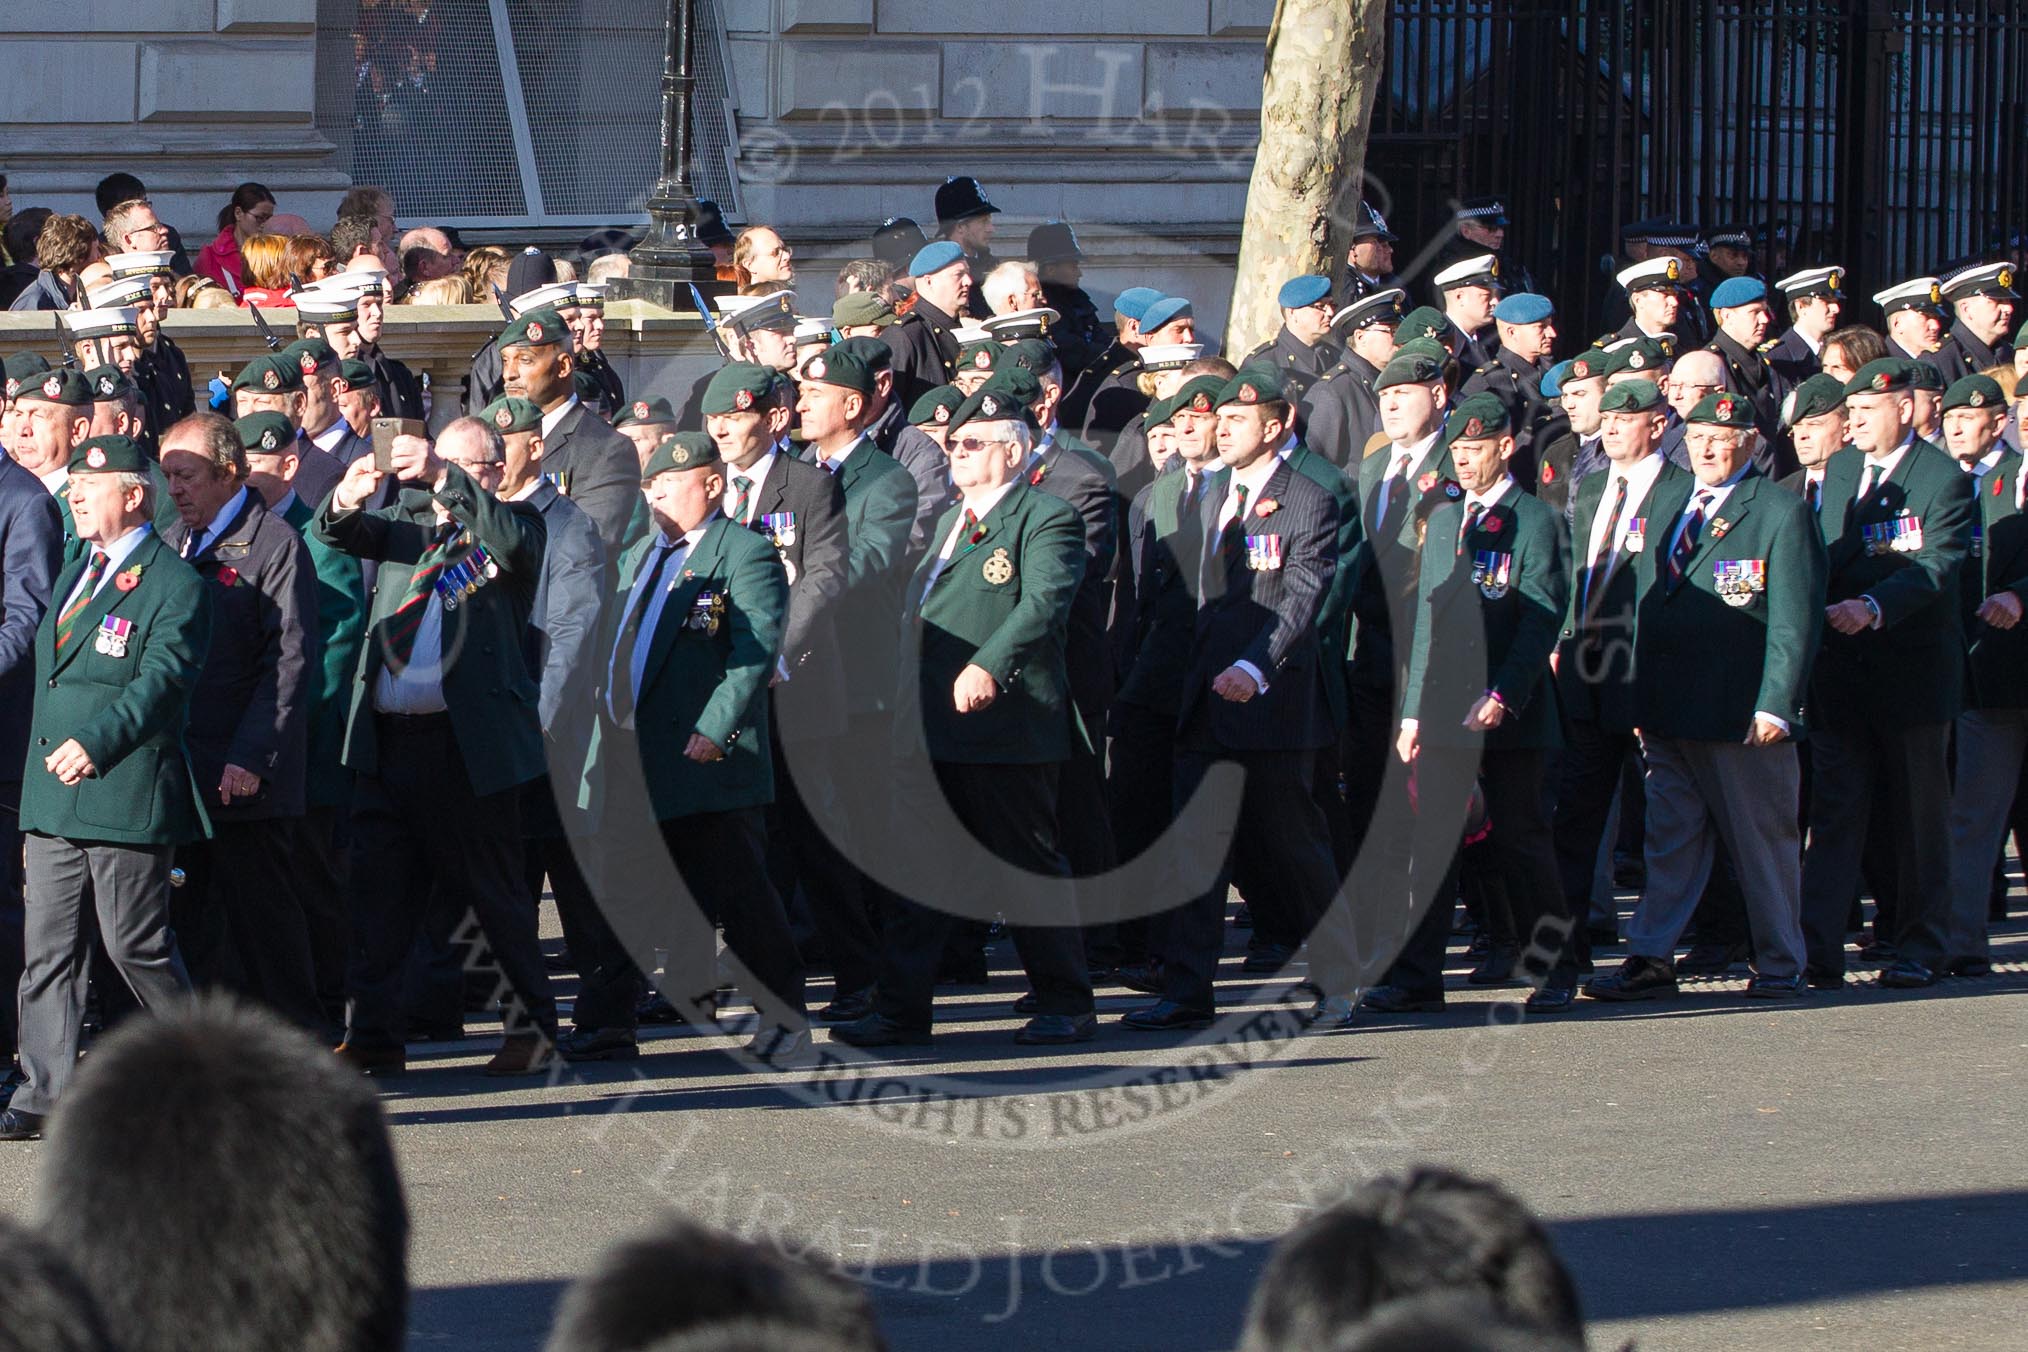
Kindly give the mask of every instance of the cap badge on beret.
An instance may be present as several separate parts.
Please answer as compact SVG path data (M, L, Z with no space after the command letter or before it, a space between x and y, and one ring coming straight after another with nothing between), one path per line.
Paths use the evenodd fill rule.
M939 424L948 424L951 414L950 406L940 403L933 411L933 420Z
M827 369L826 364L821 356L811 360L805 367L807 375L813 380L821 380L825 377Z
M1192 399L1190 407L1193 412L1204 413L1212 411L1212 403L1209 395L1205 392L1200 390Z
M274 429L270 428L263 431L260 437L260 446L263 451L273 452L279 448L279 439Z
M1886 391L1890 384L1890 376L1886 371L1877 372L1872 382L1873 388L1877 391Z
M281 377L278 372L272 369L263 371L262 379L263 387L270 392L279 390L281 383Z
M56 398L62 391L62 382L60 376L52 373L42 384L43 393L50 398Z
M1259 391L1251 381L1241 383L1237 395L1238 403L1251 405L1258 402L1261 396Z
M314 375L317 369L317 360L310 352L304 351L298 355L298 366L305 376Z
M1627 361L1628 367L1632 369L1640 369L1646 367L1647 359L1643 353L1636 351L1629 354Z
M89 468L96 469L103 468L106 462L106 454L102 448L94 446L87 451L86 462Z
M116 380L111 374L100 376L97 385L97 393L103 396L109 396L113 393L116 386Z
M997 399L989 394L981 398L978 412L988 418L996 417L1001 411Z
M1720 418L1732 419L1734 408L1734 402L1731 396L1727 394L1720 397L1716 404L1716 411Z
M1589 361L1584 358L1577 358L1572 361L1570 372L1571 377L1575 379L1586 379L1592 374Z
M645 421L649 415L649 407L646 401L636 401L633 406L633 414L636 420Z
M540 343L544 336L542 325L538 322L529 322L526 326L525 330L528 341L532 343Z
M503 405L495 414L495 422L497 427L503 430L511 428L514 418L512 411L509 407Z
M1468 419L1465 424L1462 433L1464 439L1476 438L1482 435L1484 429L1482 420L1476 416Z
M753 396L750 390L742 388L735 391L733 395L733 401L736 411L744 412L751 409L753 402ZM636 416L645 416L645 405L641 405L643 413Z
M6 397L11 398L18 396L22 383L16 378L7 378L5 385Z
M995 362L994 353L983 348L974 355L972 363L976 369L990 371L994 366Z
M1967 397L1967 404L1972 407L1982 407L1986 399L1982 390L1974 389Z

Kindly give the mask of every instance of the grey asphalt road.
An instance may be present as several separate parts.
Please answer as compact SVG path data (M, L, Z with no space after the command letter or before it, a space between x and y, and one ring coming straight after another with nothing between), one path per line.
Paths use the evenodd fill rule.
M2028 1297L2028 1056L2028 925L2005 928L1998 975L1901 996L1864 984L1788 1006L1743 1000L1743 979L1688 985L1678 999L1516 1025L1513 990L1472 994L1442 1016L1315 1037L1278 1036L1293 1005L1268 1005L1242 1035L1208 1048L1104 1027L1096 1043L1035 1057L1010 1044L1019 974L1001 969L990 989L956 995L935 1048L872 1073L837 1066L787 1076L750 1074L724 1053L735 1039L664 1036L635 1067L595 1067L557 1082L504 1086L476 1075L485 1040L431 1048L386 1096L414 1216L412 1348L528 1352L540 1347L561 1288L606 1246L672 1206L728 1228L831 1254L867 1282L899 1352L1049 1348L1181 1352L1231 1347L1270 1239L1360 1179L1426 1160L1498 1177L1546 1216L1579 1282L1599 1348L1636 1338L1650 1352L1759 1348L2021 1348ZM0 1206L31 1206L37 1146L0 1154ZM1140 998L1114 988L1101 1004L1115 1014Z

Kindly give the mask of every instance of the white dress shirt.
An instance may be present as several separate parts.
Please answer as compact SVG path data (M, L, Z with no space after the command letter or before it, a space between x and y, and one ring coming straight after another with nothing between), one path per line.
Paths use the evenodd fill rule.
M932 587L955 555L961 538L966 532L964 511L970 509L979 523L983 523L992 511L1016 486L1016 481L1011 480L994 488L978 492L961 500L956 520L928 574L923 591L917 602L918 610Z
M350 434L350 428L344 417L339 417L328 427L322 431L307 438L315 447L335 456L339 446Z
M1281 466L1281 457L1279 453L1262 456L1243 470L1234 468L1207 549L1215 550L1226 529L1238 518L1239 503L1238 486L1247 488L1245 510L1250 513L1256 510L1266 484ZM1269 687L1265 676L1254 663L1241 658L1233 663L1255 682L1258 693L1266 693Z
M1396 494L1403 491L1405 484L1412 482L1418 477L1440 439L1441 428L1421 441L1407 445L1392 442L1383 453L1387 458L1387 471L1380 485L1379 502L1373 515L1373 524L1377 526L1394 503ZM1393 471L1404 455L1408 457L1408 463L1398 475Z
M1595 567L1608 550L1615 554L1625 544L1631 522L1637 520L1666 461L1660 453L1652 453L1625 469L1616 464L1612 465L1592 526L1585 558L1586 567ZM1603 539L1612 504L1622 479L1627 483L1627 498L1615 531L1615 538L1609 542Z
M868 444L866 439L862 433L835 458L827 458L822 452L812 448L816 463L830 473L836 475L858 450L863 445Z
M546 444L558 425L581 402L574 392L553 410L542 415L540 427L541 434Z
M1872 491L1887 482L1913 444L1914 439L1912 431L1892 452L1877 458L1870 454L1864 456L1859 481L1860 489L1855 495L1855 504L1868 490L1867 483L1869 472L1877 466L1879 471L1872 484Z
M152 525L145 523L129 530L117 540L102 546L88 546L86 554L87 567L58 610L59 614L68 609L83 593L84 581L89 575L89 554L95 549L107 554L108 563L92 592L94 596L111 582L126 560L152 529Z
M735 470L728 464L723 467L727 485L722 500L722 510L738 524L745 526L751 524L757 511L759 495L778 452L771 448L745 470ZM735 477L749 479L750 487L744 515L732 518L732 511L738 496L732 482Z

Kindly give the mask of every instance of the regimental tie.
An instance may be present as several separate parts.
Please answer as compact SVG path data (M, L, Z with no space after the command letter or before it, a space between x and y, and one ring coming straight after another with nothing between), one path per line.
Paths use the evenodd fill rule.
M1236 482L1233 487L1234 512L1221 533L1219 544L1222 557L1228 566L1243 559L1245 554L1244 520L1247 508L1248 487L1244 484Z
M748 476L734 476L731 482L734 493L733 503L728 513L729 517L738 524L746 525L751 505L752 481Z
M1413 458L1404 452L1396 460L1387 477L1383 480L1375 523L1375 535L1385 539L1388 525L1398 498L1406 499L1402 491L1405 485L1405 476Z
M80 592L58 618L55 633L55 649L60 653L72 637L73 627L78 617L90 603L109 565L109 556L102 550L94 548Z
M680 537L677 541L660 545L646 579L617 637L613 666L613 686L608 699L615 722L625 727L632 719L637 695L632 672L634 650L663 573L676 550L685 543Z
M1623 474L1616 477L1616 486L1601 545L1591 561L1584 578L1580 615L1589 623L1595 595L1601 596L1618 560L1617 532L1629 495L1629 481Z
M462 524L446 522L431 545L420 558L401 602L388 621L383 649L390 670L398 674L406 667L412 655L416 637L438 578L444 571L456 542L462 534Z
M1819 478L1808 476L1806 471L1805 490L1805 497L1808 505L1813 514L1820 514L1821 510L1822 482Z
M1670 551L1666 575L1668 588L1672 593L1683 582L1690 557L1694 555L1713 495L1708 491L1700 491L1696 496Z
M1464 520L1460 528L1453 557L1462 557L1466 537L1476 528L1485 508L1483 503L1475 501L1467 504Z
M1855 501L1862 502L1870 496L1879 484L1881 477L1881 465L1869 461L1866 467L1866 474Z

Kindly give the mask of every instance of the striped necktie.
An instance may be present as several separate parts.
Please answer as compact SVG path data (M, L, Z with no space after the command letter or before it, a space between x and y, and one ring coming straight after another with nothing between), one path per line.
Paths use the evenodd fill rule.
M734 500L728 514L732 520L741 525L746 525L751 503L751 496L753 485L751 478L741 475L732 477Z
M91 602L109 564L109 557L103 550L94 549L79 593L58 618L55 633L55 649L60 653L72 637L73 627L78 617Z
M1485 505L1479 501L1467 504L1465 518L1459 531L1454 557L1461 557L1465 546L1466 537L1476 528L1481 517L1485 510Z
M1617 561L1616 534L1629 494L1629 481L1623 474L1617 477L1616 489L1600 546L1585 574L1580 614L1588 620L1591 615L1594 596L1601 593Z
M614 655L613 689L610 693L610 710L615 721L623 727L630 722L634 712L636 695L632 672L634 650L662 575L675 551L683 546L685 540L680 539L658 546L655 559L638 597L618 635Z
M1668 589L1673 592L1684 580L1689 559L1694 555L1712 496L1707 490L1698 493L1670 552L1667 571Z
M437 579L447 565L451 551L463 530L457 522L447 522L434 542L418 561L402 601L389 619L384 641L384 651L389 668L397 674L406 667L413 653L414 644Z

